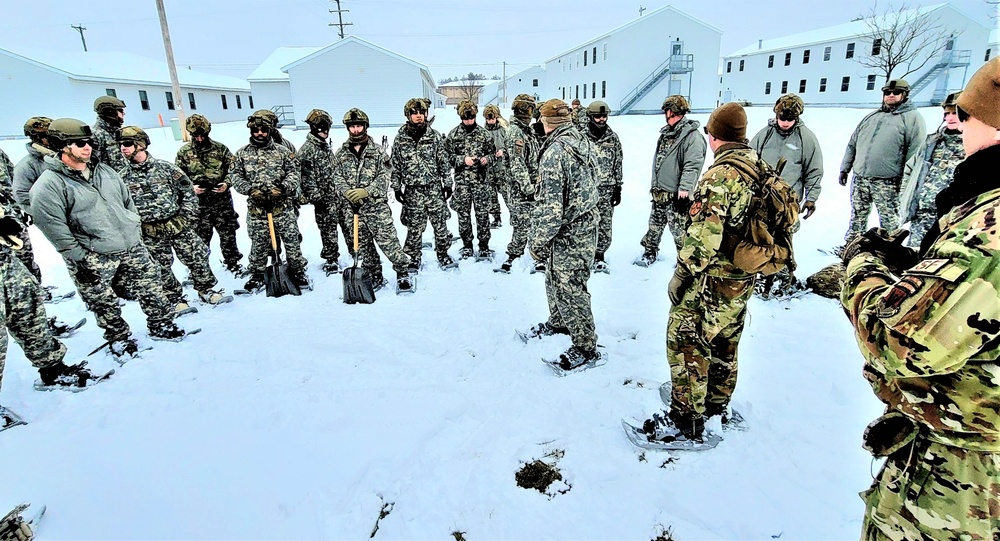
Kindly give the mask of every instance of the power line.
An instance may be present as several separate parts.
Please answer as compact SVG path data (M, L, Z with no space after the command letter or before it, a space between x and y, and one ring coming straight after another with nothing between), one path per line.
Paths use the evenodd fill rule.
M352 26L354 23L345 23L343 20L343 13L349 12L349 10L343 9L341 7L341 0L330 0L336 3L337 9L335 10L329 10L330 13L336 13L338 17L338 23L331 23L327 26L338 26L339 28L338 34L341 40L345 37L344 30L344 26Z

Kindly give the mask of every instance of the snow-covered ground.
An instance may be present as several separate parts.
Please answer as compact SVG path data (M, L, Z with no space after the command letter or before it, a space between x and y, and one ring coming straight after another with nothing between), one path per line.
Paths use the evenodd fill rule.
M384 289L373 306L342 303L342 278L319 272L319 240L310 206L299 218L315 290L300 297L269 298L259 295L181 318L180 325L205 331L178 344L162 342L118 371L110 381L80 394L33 391L36 373L12 340L0 402L30 422L0 435L0 513L23 501L49 506L38 539L366 539L403 539L495 539L651 539L668 527L676 539L857 539L864 506L856 493L867 488L877 467L860 447L862 429L881 409L861 375L862 360L838 303L813 295L786 302L752 302L740 350L740 378L733 402L752 426L747 433L729 433L716 449L703 453L642 453L630 445L621 431L620 418L642 419L661 406L656 387L670 376L665 358L666 292L674 255L667 233L659 263L646 270L632 265L649 215L649 169L661 116L610 118L625 151L623 202L616 212L610 274L590 279L598 335L611 360L598 369L557 379L539 360L569 347L565 335L523 345L513 333L547 318L543 276L529 274L527 261L519 261L511 275L493 273L494 264L463 261L458 272L445 273L432 266L420 273L417 294L400 298ZM803 119L818 135L825 155L824 189L815 214L796 237L801 278L834 261L815 250L840 243L848 221L848 189L836 183L846 139L866 110L808 108ZM552 454L570 491L550 497L515 485L515 474L524 463ZM67 321L88 317L91 322L67 341L69 361L78 361L103 341L100 330L79 299L49 307L49 313ZM73 287L61 260L37 229L31 231L46 283L67 291ZM240 122L213 126L212 135L235 151L246 142L247 130ZM163 130L150 130L152 155L171 160L180 145ZM140 342L150 344L141 311L131 302L124 312ZM501 258L511 231L505 209L503 229L493 230L492 246ZM213 242L213 269L230 292L243 283L223 271ZM750 108L750 137L772 115L770 108ZM445 132L459 122L453 111L439 111L435 127ZM23 141L0 142L15 163L25 154ZM89 360L96 370L118 366L100 353ZM930 130L939 125L940 109L923 109ZM396 129L371 129L374 140L394 136ZM298 146L307 132L282 130ZM238 241L245 254L250 242L241 228ZM339 145L347 136L342 129L332 135ZM243 215L246 201L237 195L237 210Z

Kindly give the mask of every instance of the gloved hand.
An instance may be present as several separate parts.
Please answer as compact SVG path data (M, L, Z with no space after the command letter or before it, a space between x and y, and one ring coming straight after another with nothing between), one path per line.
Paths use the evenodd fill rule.
M847 185L848 177L848 172L844 171L841 171L839 175L839 183L842 187Z
M89 286L97 284L100 279L100 275L88 266L85 259L81 259L75 263L75 267L76 267L74 275L78 283L85 286Z
M400 189L398 190L394 190L394 194L397 201L401 203L405 203L405 195L404 190Z
M871 253L875 255L895 274L899 274L915 265L919 260L916 250L902 245L909 234L909 230L899 229L890 233L881 228L871 228L863 234L857 237L845 246L843 253L843 261L846 266L855 257L862 253Z
M453 193L453 188L450 186L445 186L443 187L442 188L442 196L443 194L445 200L450 199Z
M613 192L611 198L611 203L613 207L618 206L621 202L621 190L622 188L619 184L613 187Z
M687 268L678 262L673 275L668 286L668 295L672 304L678 306L687 290L692 284L694 280L693 276Z
M281 196L283 192L281 188L275 187L274 187L270 189L269 194L272 197L276 197Z
M803 219L808 219L815 211L815 202L811 201L806 201L802 206L800 210L800 214L804 214Z
M250 197L254 199L260 199L264 197L264 193L260 190L258 189L254 189L250 191L249 196Z
M534 249L529 248L529 253L534 261L537 262L544 262L547 258L540 255L536 253Z
M0 236L16 236L20 234L23 228L19 222L10 216L0 217Z
M362 188L356 188L354 189L350 189L345 192L344 195L352 204L357 204L370 195L366 189Z
M31 541L34 537L31 529L25 520L21 517L21 513L29 506L20 504L0 520L0 539L4 540L25 541Z

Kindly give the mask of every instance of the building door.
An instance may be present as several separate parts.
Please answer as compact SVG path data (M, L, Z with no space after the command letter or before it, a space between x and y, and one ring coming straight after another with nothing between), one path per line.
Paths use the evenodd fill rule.
M732 101L732 91L728 89L726 91L725 89L723 103L728 103Z
M668 87L668 95L676 95L681 94L681 80L670 80Z
M683 48L683 47L682 43L675 43L673 44L672 45L671 54L674 55L678 55L682 54Z

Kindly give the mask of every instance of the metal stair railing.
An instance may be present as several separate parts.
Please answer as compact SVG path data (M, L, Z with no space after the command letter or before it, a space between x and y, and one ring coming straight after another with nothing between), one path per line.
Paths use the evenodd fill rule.
M623 98L620 103L619 114L627 113L635 103L639 101L643 97L669 74L686 73L693 71L693 54L679 54L671 56L661 64L632 91Z

